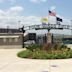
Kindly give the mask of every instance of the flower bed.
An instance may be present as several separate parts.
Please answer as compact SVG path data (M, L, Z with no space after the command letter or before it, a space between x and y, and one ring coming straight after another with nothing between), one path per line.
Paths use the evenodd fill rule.
M57 45L52 46L51 44L51 48L49 48L50 46L48 44L48 49L38 45L32 45L27 48L27 50L22 51L17 54L18 57L24 58L37 59L65 59L72 58L72 51L69 47L68 49L67 46L63 45L61 45L57 44L59 45ZM46 47L47 47L47 46L46 45Z

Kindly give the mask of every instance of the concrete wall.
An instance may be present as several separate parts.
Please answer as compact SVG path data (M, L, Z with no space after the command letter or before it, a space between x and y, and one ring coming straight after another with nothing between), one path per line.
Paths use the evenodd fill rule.
M22 45L22 34L0 34L0 45Z
M0 48L22 48L22 34L13 34L4 33L0 34Z

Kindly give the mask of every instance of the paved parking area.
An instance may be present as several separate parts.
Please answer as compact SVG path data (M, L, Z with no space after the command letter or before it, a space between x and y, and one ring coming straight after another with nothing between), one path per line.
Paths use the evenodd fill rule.
M41 60L27 59L23 59L19 58L16 56L17 52L23 50L21 49L0 49L0 72L72 72L72 59L68 59L62 60L64 59L60 60Z

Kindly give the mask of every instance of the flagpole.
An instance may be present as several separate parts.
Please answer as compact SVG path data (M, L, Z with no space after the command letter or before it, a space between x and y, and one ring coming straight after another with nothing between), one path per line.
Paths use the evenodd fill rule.
M72 19L71 21L71 37L72 35Z
M51 60L49 60L49 72L51 72ZM49 9L48 12L48 24L50 24L50 20ZM47 44L48 42L48 33L47 35ZM47 29L48 31L49 34L50 29Z
M50 20L49 22L50 18L49 11L48 9L48 24L50 24ZM51 29L48 29L48 34L50 30Z
M48 12L48 23L49 21L49 10Z

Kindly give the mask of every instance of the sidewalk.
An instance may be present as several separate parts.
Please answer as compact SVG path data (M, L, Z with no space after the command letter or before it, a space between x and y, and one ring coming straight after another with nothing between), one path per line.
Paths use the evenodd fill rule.
M0 49L0 72L72 72L72 59L67 59L63 60L65 59L59 60L41 60L27 59L23 59L19 58L16 56L17 52L22 50L24 49Z

